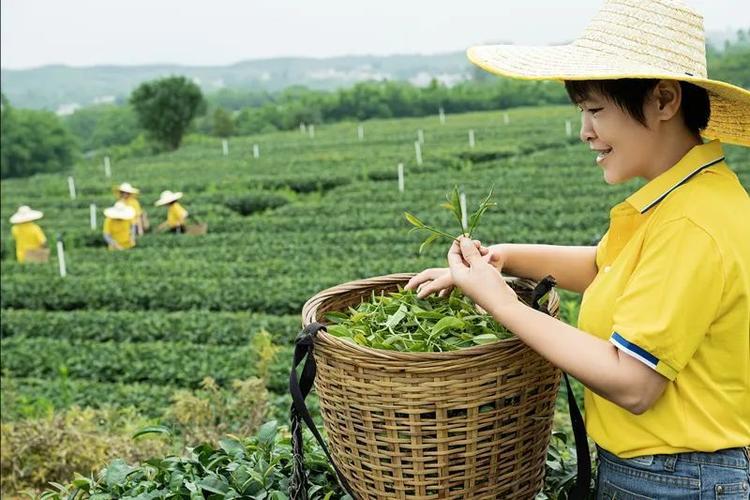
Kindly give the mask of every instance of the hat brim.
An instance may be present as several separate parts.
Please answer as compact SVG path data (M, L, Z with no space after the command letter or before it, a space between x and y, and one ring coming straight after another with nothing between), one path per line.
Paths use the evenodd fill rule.
M135 218L135 210L131 209L129 210L121 210L111 207L103 210L104 214L108 218L114 219L123 220L129 220Z
M15 214L10 217L9 222L12 224L18 224L38 220L43 217L43 212L34 210L23 214Z
M135 188L129 189L127 187L124 189L120 186L115 186L112 190L116 193L122 192L135 195L140 194L140 190Z
M568 80L604 80L630 78L671 79L689 82L708 90L711 108L711 114L708 126L702 131L701 135L727 143L750 146L750 91L728 83L685 74L672 73L647 65L622 59L616 61L601 52L572 44L540 47L535 46L489 45L469 47L466 52L468 59L474 64L491 73L512 78L530 80L553 80L561 82Z
M182 198L183 194L182 192L177 192L172 194L172 196L165 198L161 198L155 202L155 206L162 206L169 203L176 201Z

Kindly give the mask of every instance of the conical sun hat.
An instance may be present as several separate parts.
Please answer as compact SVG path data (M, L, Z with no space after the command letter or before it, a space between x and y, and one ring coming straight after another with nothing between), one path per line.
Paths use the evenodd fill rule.
M32 221L40 219L43 217L43 212L31 209L30 206L19 206L16 212L11 216L9 220L11 224L18 224Z
M721 81L709 79L707 73L703 17L678 0L607 0L579 37L569 44L557 46L543 46L487 45L470 47L466 52L470 61L489 72L508 77L533 80L597 80L631 78L668 79L690 82L707 90L710 100L711 111L710 120L702 135L728 143L750 146L750 91Z
M124 182L115 188L117 192L123 192L131 194L139 194L140 190L134 187L129 183L128 182Z
M105 216L112 219L129 220L135 217L135 210L131 207L127 205L122 201L117 201L113 206L103 210Z
M168 190L164 190L161 194L159 199L155 202L155 206L161 206L175 201L179 199L183 196L183 192L172 192Z

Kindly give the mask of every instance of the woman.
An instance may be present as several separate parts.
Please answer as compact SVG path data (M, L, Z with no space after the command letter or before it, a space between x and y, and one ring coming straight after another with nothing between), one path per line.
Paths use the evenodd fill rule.
M33 210L28 206L19 206L18 211L9 218L12 225L11 233L16 245L16 255L18 263L25 263L29 251L41 250L47 247L47 240L43 231L34 221L41 219L43 215L42 211Z
M598 446L597 498L704 498L725 495L748 498L750 478L747 447L750 443L750 223L750 197L725 162L721 142L750 145L750 92L706 77L702 17L689 9L670 0L641 1L609 0L577 41L562 47L485 46L468 49L472 62L493 73L519 78L564 80L568 93L582 113L581 140L590 147L608 185L640 177L647 183L610 211L610 228L596 247L500 244L488 248L462 237L449 248L449 269L429 269L415 276L406 286L424 296L437 292L444 295L455 285L541 355L585 384L586 431ZM523 305L498 272L539 280L551 273L560 287L583 294L577 329ZM715 140L704 144L701 135Z
M135 247L135 227L132 223L136 211L122 201L117 201L113 206L104 210L105 219L103 229L103 236L108 246L109 250L125 250Z
M140 191L127 182L124 182L115 188L115 192L118 200L123 201L126 205L131 207L136 212L133 220L137 236L141 236L149 227L149 221L146 213L142 208L137 198Z
M155 201L155 206L161 206L168 205L167 220L158 226L159 231L167 230L176 233L184 233L186 228L186 221L189 214L187 210L177 201L182 198L183 192L173 192L166 190L161 193L159 200Z

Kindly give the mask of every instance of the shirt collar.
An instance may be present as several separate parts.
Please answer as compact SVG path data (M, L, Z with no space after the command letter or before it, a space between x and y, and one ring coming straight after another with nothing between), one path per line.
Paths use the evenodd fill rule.
M724 160L723 149L720 140L714 140L707 143L694 146L679 162L649 182L625 200L634 208L642 214L657 204L672 191L702 171Z

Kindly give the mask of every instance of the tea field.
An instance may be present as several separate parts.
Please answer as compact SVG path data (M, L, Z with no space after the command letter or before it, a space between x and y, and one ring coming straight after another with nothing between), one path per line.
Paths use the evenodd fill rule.
M571 106L526 108L500 112L448 115L444 125L435 117L364 122L364 138L359 139L356 122L316 126L314 135L300 131L230 139L226 156L218 139L190 135L180 151L151 157L112 160L112 178L106 178L101 155L82 160L72 171L77 197L71 200L66 175L44 175L2 182L1 229L3 247L1 301L3 421L32 417L41 408L61 409L72 405L134 407L147 416L158 416L178 388L197 388L208 375L223 386L258 373L251 338L266 329L280 348L271 365L268 385L280 421L289 409L286 390L293 340L300 328L300 312L305 300L324 288L352 280L445 265L447 246L435 245L419 256L420 234L410 233L402 214L406 209L434 225L452 228L450 214L439 206L455 183L466 193L471 210L494 184L496 207L487 212L476 234L485 243L511 242L594 245L607 229L609 209L641 185L637 180L620 186L607 186L591 152L577 139L578 112ZM198 236L147 233L130 252L107 252L101 238L102 209L113 204L112 185L126 180L141 189L141 201L155 227L166 215L152 204L163 189L185 192L183 203L193 218L208 223L208 235ZM67 277L59 277L55 250L48 264L20 266L15 262L8 218L23 203L45 212L41 224L51 242L59 235L65 243ZM745 186L750 186L750 152L744 148L726 146L728 161ZM579 296L563 292L562 318L575 325ZM418 130L423 130L422 163L417 165L415 150ZM398 192L397 163L404 163L405 191ZM90 206L97 205L97 230L90 229ZM566 120L572 121L573 136L566 136ZM469 146L469 130L474 130L476 145Z

